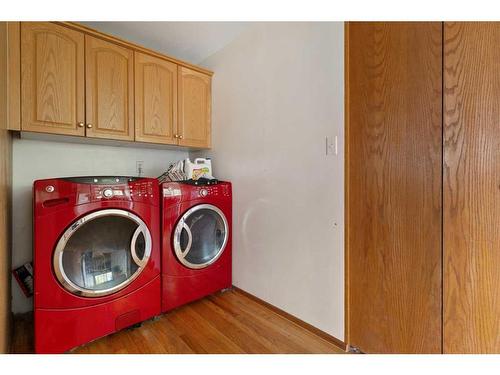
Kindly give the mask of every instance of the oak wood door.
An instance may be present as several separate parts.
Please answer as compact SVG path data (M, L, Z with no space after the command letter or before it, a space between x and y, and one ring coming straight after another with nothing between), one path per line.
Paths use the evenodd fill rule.
M441 262L442 114L442 23L395 22L381 23L349 23L347 27L346 65L347 159L347 232L348 312L347 337L348 343L367 353L441 353Z
M177 94L177 65L162 59L142 53L136 52L135 55L135 140L139 141L166 144L177 144Z
M84 35L79 32L47 22L22 22L21 27L21 130L69 135L84 135L84 94Z
M444 353L500 353L500 122L500 48L500 23L488 23L480 22L460 23L445 23L444 30L444 89L444 243Z
M113 139L118 140L134 140L134 51L88 35L85 37L86 91L86 133L88 137Z
M178 92L179 108L178 127L179 139L178 144L182 146L187 146L201 148L211 148L211 77L202 73L183 67L178 67Z

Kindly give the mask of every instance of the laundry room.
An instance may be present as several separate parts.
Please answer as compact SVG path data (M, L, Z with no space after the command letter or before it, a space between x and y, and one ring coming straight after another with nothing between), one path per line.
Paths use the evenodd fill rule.
M343 23L178 22L9 22L2 24L7 50L8 90L20 88L18 100L8 99L12 178L10 304L12 314L10 348L16 353L131 353L135 352L194 353L334 353L344 351L343 148ZM198 330L166 342L147 340L141 348L112 344L162 329L182 319L193 319L205 332L201 337ZM226 319L233 303L242 311L237 314L257 314L246 324L243 336L227 339L223 331L238 328L243 322ZM270 314L274 317L259 328L277 336L278 343L271 345L265 336L258 340L249 336L261 319ZM282 338L283 324L309 344ZM215 334L205 316L208 312L221 320ZM300 91L308 93L297 107ZM98 328L92 324L98 315L101 322Z
M186 0L174 3L145 0L140 4L125 0L119 10L112 2L89 0L83 4L49 0L62 5L50 7L30 0L20 0L0 18L0 355L0 368L9 361L13 371L48 371L51 375L73 367L76 373L103 372L150 373L160 366L167 371L222 373L273 371L290 372L371 372L377 365L382 372L426 372L454 355L448 364L473 371L498 363L462 354L500 354L500 231L500 126L500 77L498 73L500 22L482 22L486 16L467 9L461 14L426 0L399 11L382 0L332 9L314 0L275 5L272 0L247 2Z

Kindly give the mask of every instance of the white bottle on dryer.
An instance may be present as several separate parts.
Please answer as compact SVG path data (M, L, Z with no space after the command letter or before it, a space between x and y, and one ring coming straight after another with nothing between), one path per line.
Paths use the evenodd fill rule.
M184 172L188 179L196 180L202 177L210 179L213 179L211 161L209 158L197 158L192 163L188 157L184 162Z

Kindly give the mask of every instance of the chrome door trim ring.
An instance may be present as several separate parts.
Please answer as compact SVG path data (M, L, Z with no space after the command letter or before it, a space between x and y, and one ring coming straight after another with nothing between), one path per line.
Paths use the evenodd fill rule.
M191 248L192 244L192 234L191 230L184 220L178 224L182 224L181 233L183 228L187 233L188 235L188 243L185 249L183 251L181 247L180 250L183 256L189 252ZM180 240L179 242L179 248L180 246Z
M151 237L146 234L145 231L146 226L139 225L135 231L132 237L131 242L130 249L132 257L137 266L142 267L146 265L150 255L151 249L151 243L147 243L151 241ZM138 236L142 233L145 240L145 252L142 260L138 258L136 251L136 243ZM149 247L149 254L145 253Z
M192 269L201 269L209 266L218 260L223 253L227 244L229 236L229 228L227 219L223 212L216 206L209 204L200 204L195 206L194 206L185 212L179 220L174 231L173 241L174 249L177 259L185 266ZM185 258L191 249L191 243L183 252L181 247L180 240L181 232L185 225L185 221L190 215L202 209L207 209L216 212L223 220L225 235L223 243L217 254L208 262L201 264L194 264L189 262Z
M152 241L150 232L143 220L136 215L128 211L120 209L102 209L88 214L73 222L63 234L56 245L53 257L53 266L54 272L60 284L68 291L76 295L87 297L102 297L116 292L124 288L137 278L147 264L151 254L152 246ZM97 290L93 290L82 288L71 281L64 271L62 260L65 247L67 243L72 236L82 225L95 219L103 216L118 216L128 218L135 222L138 226L134 234L142 232L145 238L145 253L142 261L142 265L138 264L138 268L133 275L123 282L109 289Z

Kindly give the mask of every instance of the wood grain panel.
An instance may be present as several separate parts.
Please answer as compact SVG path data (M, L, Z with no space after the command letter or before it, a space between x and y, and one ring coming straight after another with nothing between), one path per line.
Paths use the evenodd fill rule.
M8 32L8 23L4 22L0 22L0 284L2 287L0 289L0 353L4 353L8 352L11 332L10 326L11 306L11 290L10 286L11 282L10 270L11 258L11 201L12 149L11 136L8 130L9 113L7 105L9 101L8 72L9 67L8 60L9 51Z
M143 323L140 328L124 330L75 349L73 353L91 354L106 353L119 353L123 354L140 353L173 353L177 354L190 353L247 353L251 354L290 353L346 353L330 342L289 320L238 291L233 290L216 294L169 312L156 319ZM32 320L24 316L16 320L13 344L13 353L33 353L32 334Z
M30 131L71 135L84 135L84 128L78 127L78 123L84 122L84 35L76 31L47 22L23 22L21 27L21 128L25 131Z
M368 353L441 353L441 245L442 133L442 24L409 22L395 23L349 23L347 55L348 80L347 93L347 185L348 193L347 208L348 300L348 343Z
M8 124L8 129L17 131L21 130L20 95L21 84L20 81L21 77L20 68L20 22L7 22L7 98Z
M445 23L444 32L445 47L444 62L444 124L445 128L444 167L444 353L500 353L500 162L500 78L499 74L500 48L500 23L461 23Z
M211 148L211 77L193 70L183 67L178 67L178 76L179 119L178 126L180 138L178 144L184 146L203 148Z
M100 39L85 35L86 93L86 133L88 137L122 140L134 140L134 54L131 50Z
M177 144L177 139L173 136L177 134L177 65L173 63L146 54L135 52L135 140L138 141L167 144Z

